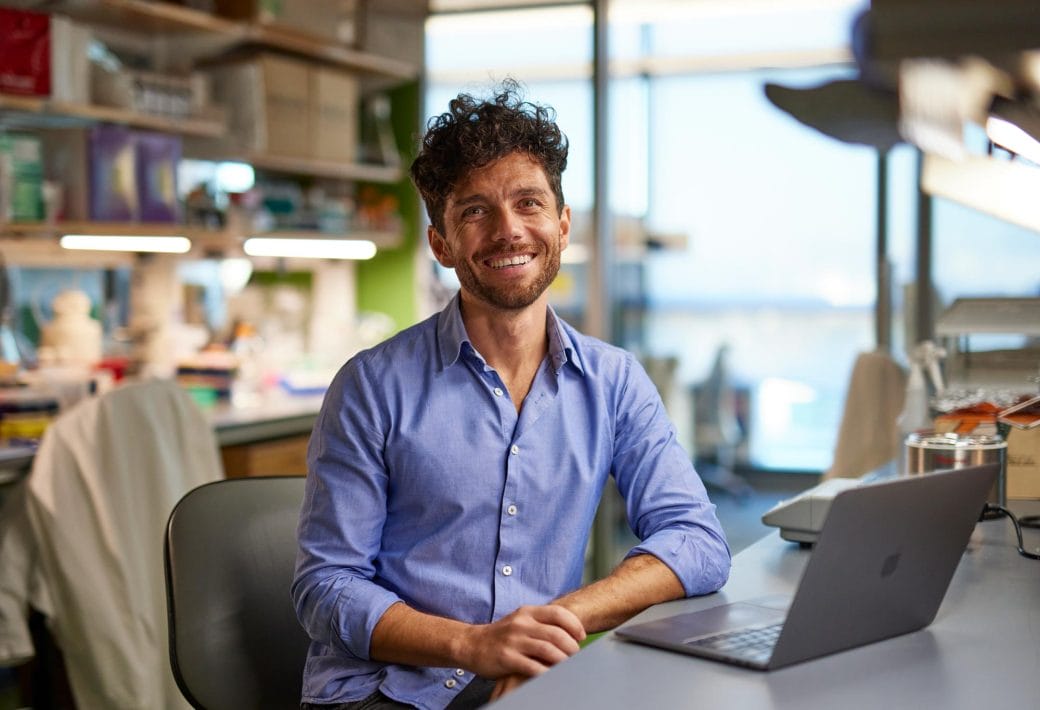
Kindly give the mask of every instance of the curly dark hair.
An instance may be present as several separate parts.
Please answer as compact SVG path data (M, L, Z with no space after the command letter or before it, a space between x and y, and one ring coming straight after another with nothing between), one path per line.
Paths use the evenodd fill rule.
M429 120L419 154L410 166L411 177L424 200L431 223L443 235L445 230L444 219L447 200L457 183L472 171L515 152L525 153L542 166L561 212L564 205L561 177L567 163L568 141L555 122L556 112L550 107L523 101L518 81L508 79L503 82L495 95L490 100L479 100L468 94L461 93L449 103L449 111Z

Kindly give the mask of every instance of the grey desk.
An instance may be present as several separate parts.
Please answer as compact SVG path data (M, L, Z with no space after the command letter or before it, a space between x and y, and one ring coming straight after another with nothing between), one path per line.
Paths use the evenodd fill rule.
M925 630L765 674L625 642L608 633L573 657L495 703L494 710L611 709L758 708L901 710L1008 708L1040 708L1040 561L1027 560L1015 552L1011 522L1005 519L979 523L934 623ZM810 554L773 533L736 556L730 581L719 594L655 606L632 621L639 621L772 593L791 592ZM1040 531L1026 530L1026 548L1040 547ZM1013 505L1019 513L1040 513L1040 504Z

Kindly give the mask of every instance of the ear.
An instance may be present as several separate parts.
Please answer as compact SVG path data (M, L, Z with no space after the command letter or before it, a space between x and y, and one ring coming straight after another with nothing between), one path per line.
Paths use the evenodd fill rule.
M455 262L446 239L437 231L433 225L429 225L427 231L428 242L435 257L440 264L446 268L454 268Z
M562 252L569 244L569 237L571 225L571 208L566 204L561 212L560 221L560 248Z

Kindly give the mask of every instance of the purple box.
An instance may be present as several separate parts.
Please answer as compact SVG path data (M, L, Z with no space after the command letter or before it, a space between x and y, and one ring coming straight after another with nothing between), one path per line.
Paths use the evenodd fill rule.
M136 132L136 177L138 189L139 220L143 222L173 223L179 221L179 205L177 187L177 168L181 155L181 140L179 136L156 133Z
M138 188L136 174L134 132L121 126L100 125L91 129L89 135L89 173L90 177L89 194L90 219L94 221L111 222L136 221L138 217Z

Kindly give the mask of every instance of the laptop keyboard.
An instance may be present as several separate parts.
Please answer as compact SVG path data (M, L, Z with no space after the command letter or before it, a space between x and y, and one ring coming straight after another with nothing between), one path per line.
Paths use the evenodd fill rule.
M768 661L782 629L783 622L763 627L743 628L689 641L687 645L711 649L727 655L738 657L759 663L764 663Z

